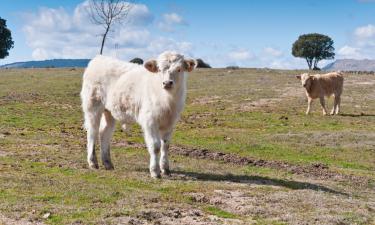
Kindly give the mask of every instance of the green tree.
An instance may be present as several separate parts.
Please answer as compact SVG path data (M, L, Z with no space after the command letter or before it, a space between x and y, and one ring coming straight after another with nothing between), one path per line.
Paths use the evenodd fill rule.
M7 28L6 24L6 20L5 20L0 17L0 59L2 59L8 56L9 54L9 52L8 52L14 45L14 43L11 36L11 31Z
M299 36L298 40L294 42L292 49L292 55L296 57L305 58L308 65L309 69L318 69L317 65L320 60L327 59L334 59L335 54L333 45L334 43L332 39L328 36L316 33L312 33L310 34L306 34Z

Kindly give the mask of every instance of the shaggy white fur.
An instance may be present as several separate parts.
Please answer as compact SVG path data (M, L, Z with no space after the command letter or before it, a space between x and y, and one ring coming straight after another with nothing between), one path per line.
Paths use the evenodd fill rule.
M110 156L110 141L115 125L115 121L119 121L126 126L133 122L137 122L142 127L146 144L150 155L150 170L151 176L156 178L160 177L160 172L169 175L168 149L170 138L175 125L185 104L186 86L186 76L185 71L191 72L197 64L195 60L184 59L184 56L173 52L164 52L155 60L151 60L145 63L144 67L136 64L124 62L109 57L99 56L92 59L84 73L81 97L85 120L85 127L87 131L87 158L90 168L98 168L98 162L95 153L95 143L99 135L102 161L106 169L114 169ZM158 158L158 154L161 149L160 162Z

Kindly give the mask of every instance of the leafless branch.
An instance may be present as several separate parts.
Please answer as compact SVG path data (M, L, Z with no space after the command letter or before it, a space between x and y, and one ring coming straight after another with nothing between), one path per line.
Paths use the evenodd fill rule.
M127 18L131 9L132 9L133 5L130 1L116 0L89 0L89 5L88 14L92 23L96 25L99 25L103 27L103 33L99 35L102 37L100 52L102 55L104 46L107 36L109 32L116 23L122 24Z

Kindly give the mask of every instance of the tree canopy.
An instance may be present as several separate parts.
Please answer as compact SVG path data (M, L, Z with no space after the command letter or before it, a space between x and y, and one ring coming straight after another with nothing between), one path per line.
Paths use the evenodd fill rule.
M316 66L320 60L327 59L333 59L335 55L334 50L333 44L334 44L333 40L328 36L316 33L312 33L310 34L306 34L299 36L298 40L294 42L292 49L292 55L296 57L305 58L308 65L309 69L320 69Z
M0 59L7 57L9 54L9 50L14 47L14 43L12 39L11 32L7 27L6 24L6 20L5 20L0 17Z

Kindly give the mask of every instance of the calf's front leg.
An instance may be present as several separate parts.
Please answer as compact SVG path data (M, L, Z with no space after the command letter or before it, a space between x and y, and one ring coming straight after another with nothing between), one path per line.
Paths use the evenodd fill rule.
M310 112L311 108L312 98L308 97L308 106L306 111L306 115L308 115Z
M169 147L171 134L172 132L170 131L163 135L162 134L161 145L161 151L160 160L159 164L161 169L162 174L165 175L169 176L170 175L169 160L169 155L168 157L169 151Z
M144 132L144 136L148 151L150 155L150 163L149 168L151 177L155 178L159 178L161 177L160 173L160 169L158 161L158 153L159 155L161 145L160 140L160 135L158 130L154 127L144 126L146 127L143 127Z

